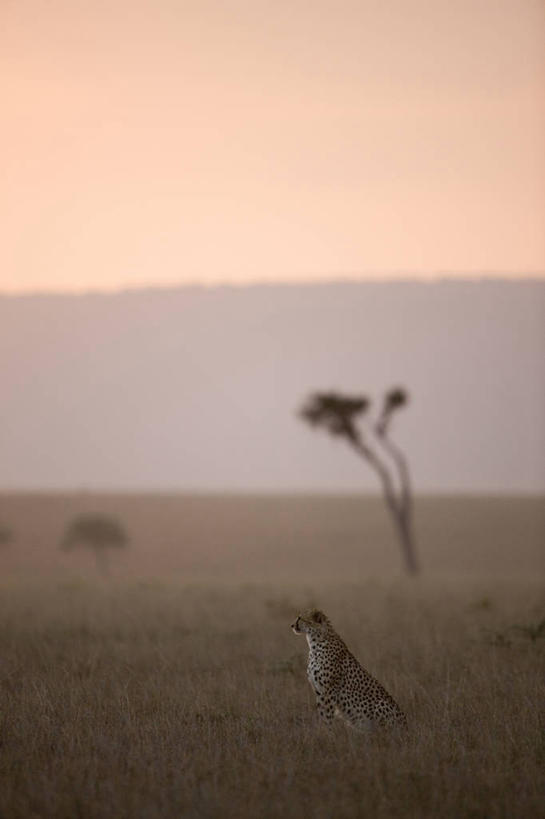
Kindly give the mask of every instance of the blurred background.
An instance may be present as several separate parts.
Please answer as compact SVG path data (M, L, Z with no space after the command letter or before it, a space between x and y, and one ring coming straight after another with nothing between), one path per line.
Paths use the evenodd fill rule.
M86 4L24 0L3 5L0 37L3 93L0 212L5 234L0 251L0 356L2 403L0 488L1 560L10 571L81 570L94 566L85 550L57 549L77 515L106 515L124 527L111 568L148 572L286 574L318 553L317 573L362 571L362 554L375 571L398 569L395 539L376 474L342 441L308 428L297 413L315 390L368 397L376 417L387 389L401 386L410 401L393 419L391 434L408 461L415 500L415 527L425 567L450 571L498 571L499 552L504 572L543 570L545 463L545 180L544 7L540 2L492 0L452 3L418 0L388 3L124 2Z
M545 3L537 0L0 0L0 626L0 817L164 819L171 817L443 817L543 817L545 582ZM319 727L305 671L307 645L288 628L298 613L314 605L327 613L349 648L407 712L411 731L401 740Z

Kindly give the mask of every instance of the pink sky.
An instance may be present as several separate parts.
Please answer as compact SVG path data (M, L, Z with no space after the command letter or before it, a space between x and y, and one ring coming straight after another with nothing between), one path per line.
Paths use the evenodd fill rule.
M206 0L6 0L0 13L1 110L0 289L6 291L82 289L193 282L330 279L365 276L497 273L545 275L545 5L539 0L294 0L213 2Z

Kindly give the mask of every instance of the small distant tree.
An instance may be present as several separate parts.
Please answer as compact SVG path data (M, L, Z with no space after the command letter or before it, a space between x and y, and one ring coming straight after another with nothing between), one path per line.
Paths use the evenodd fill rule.
M0 546L6 546L10 544L14 538L14 534L12 530L8 527L0 523Z
M392 418L397 411L408 404L408 393L402 388L396 387L385 394L380 411L364 431L358 421L367 414L372 403L366 396L348 396L333 392L312 394L298 414L302 419L314 427L321 427L334 436L344 439L359 456L366 460L380 480L386 504L392 517L399 540L406 570L413 575L419 571L413 525L413 505L410 474L406 457L398 446L391 440L390 433ZM393 474L397 474L397 484L394 479Z
M110 551L125 547L129 542L128 537L122 524L114 518L98 515L82 515L74 519L68 526L60 544L60 548L65 551L70 551L78 547L86 548L94 552L97 570L100 574L105 575L109 573L110 557Z

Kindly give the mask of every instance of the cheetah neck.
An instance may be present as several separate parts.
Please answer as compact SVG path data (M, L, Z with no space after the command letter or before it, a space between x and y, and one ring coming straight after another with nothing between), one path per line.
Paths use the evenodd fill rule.
M322 634L311 634L307 633L305 634L307 641L310 655L325 647L330 648L334 646L343 648L347 651L345 644L337 634L332 630Z
M324 645L328 642L328 638L326 635L325 636L306 633L306 637L309 649L311 652L320 645Z

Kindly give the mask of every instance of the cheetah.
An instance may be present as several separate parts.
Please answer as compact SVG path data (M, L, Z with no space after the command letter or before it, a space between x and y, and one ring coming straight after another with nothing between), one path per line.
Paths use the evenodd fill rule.
M326 723L330 724L335 716L339 716L355 729L368 730L378 726L392 726L407 727L406 716L384 687L362 667L333 628L328 618L320 610L312 609L297 617L291 627L295 634L305 633L309 648L307 675L316 695L318 712Z

